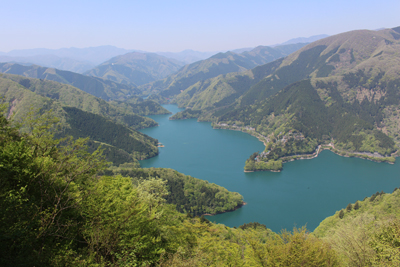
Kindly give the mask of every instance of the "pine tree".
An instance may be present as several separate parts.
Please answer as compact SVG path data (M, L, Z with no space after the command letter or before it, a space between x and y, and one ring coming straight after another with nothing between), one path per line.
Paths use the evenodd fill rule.
M339 213L339 217L341 220L344 216L344 213L343 208Z
M346 208L346 211L349 212L352 210L352 205L353 204L349 203Z
M354 210L358 210L360 207L359 202L357 201L354 206Z

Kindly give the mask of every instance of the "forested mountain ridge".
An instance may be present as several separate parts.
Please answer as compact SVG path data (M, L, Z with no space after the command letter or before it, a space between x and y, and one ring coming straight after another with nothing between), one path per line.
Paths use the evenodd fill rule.
M159 93L161 96L169 98L179 94L188 88L199 82L215 77L219 75L234 72L242 72L255 67L272 61L282 57L286 56L304 46L306 44L293 44L295 45L280 46L272 48L265 46L260 46L240 54L232 52L219 53L207 59L196 62L185 66L178 72L169 76L162 80L153 82L139 87L142 91L149 93Z
M8 74L1 74L1 78L13 80L36 94L56 100L67 106L78 108L88 112L100 115L132 128L133 129L139 129L154 126L158 125L154 120L134 114L130 108L122 107L109 103L102 99L96 97L70 85L62 84L57 82L23 77L23 76Z
M4 102L8 103L8 109L6 115L13 118L17 122L21 122L33 111L40 110L40 114L42 115L51 110L60 121L61 128L57 133L57 137L73 136L75 139L88 137L91 151L102 145L106 159L117 165L127 162L133 162L142 159L158 155L157 140L134 130L120 123L115 122L117 109L108 113L103 113L104 109L111 108L111 105L108 106L98 102L88 101L84 98L79 99L79 95L74 96L80 101L86 102L88 106L93 105L91 108L84 105L74 105L74 102L67 102L64 97L57 98L51 97L51 93L57 92L56 90L47 92L47 95L43 94L43 87L50 86L52 89L58 83L33 79L32 78L31 90L17 82L24 81L27 86L26 78L19 76L13 76L17 81L5 78L0 77L0 94L3 98ZM136 117L130 116L121 117L121 119L134 121ZM145 123L140 121L141 116L137 116L136 125ZM58 91L62 95L64 92L62 89ZM36 87L37 90L32 91L32 87ZM86 111L79 108L87 109ZM107 118L101 115L108 116ZM68 86L59 84L61 86Z
M209 95L206 89L196 96L198 101L188 105L198 112L199 119L212 120L216 127L244 127L249 131L261 135L268 144L265 153L271 151L267 157L266 161L292 155L313 153L318 145L331 143L338 151L354 153L378 153L383 156L389 156L398 149L394 142L399 143L397 124L398 119L400 75L399 66L400 32L399 28L376 31L360 30L340 34L319 40L304 47L280 61L273 62L256 68L248 72L246 76L239 74L208 80L203 83L214 85ZM237 94L228 88L226 80L243 80L240 87L242 94ZM256 83L251 77L255 70L265 68L274 64L276 66L264 72L263 77ZM178 96L178 102L182 105L189 103L186 97L181 103ZM175 117L185 117L185 111ZM299 133L298 138L292 138L295 132ZM219 95L218 102L211 100ZM228 92L223 96L220 92ZM217 103L226 103L218 106Z
M109 60L86 72L85 75L97 77L128 85L142 85L165 77L179 70L184 64L184 63L158 55L154 53L146 53L132 52L112 58Z
M73 72L60 70L52 68L48 68L35 65L25 66L14 63L0 63L0 72L5 73L20 75L27 77L54 81L71 85L97 97L107 100L123 100L134 94L138 94L141 92L133 85L126 85L117 83L112 81L94 77L87 76Z
M123 101L112 101L108 102L119 107L120 108L126 109L138 115L144 116L151 115L165 114L169 114L172 113L163 107L158 103L152 100L148 99L144 99L140 97L136 96L132 96Z
M400 261L400 256L398 248L400 237L400 216L398 207L400 203L400 191L396 187L392 193L377 192L370 197L365 197L364 200L349 204L344 208L322 221L318 227L314 230L313 234L326 242L330 243L332 247L342 258L344 266L397 266Z

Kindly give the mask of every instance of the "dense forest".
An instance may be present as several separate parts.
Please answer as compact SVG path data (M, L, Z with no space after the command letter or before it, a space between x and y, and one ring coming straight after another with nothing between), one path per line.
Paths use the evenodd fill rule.
M135 96L131 96L133 97L130 97L124 101L112 101L111 103L116 105L122 108L125 108L138 115L142 115L142 116L146 115L169 114L171 113L166 109L156 102L152 100L147 100L149 99L143 100L142 98Z
M63 132L59 134L73 136L75 139L80 138L88 137L93 140L103 143L109 144L116 148L127 152L134 158L139 160L152 157L158 154L157 144L157 140L141 133L132 130L120 124L117 124L98 115L91 113L89 113L73 107L63 107L67 114L67 122L69 126L65 128Z
M211 223L205 219L177 212L178 207L169 203L183 203L181 199L168 198L169 194L185 190L178 197L187 193L211 195L219 188L215 186L207 187L204 181L192 183L189 178L172 170L153 169L145 170L129 168L116 168L107 170L107 165L99 150L88 154L84 139L65 138L60 140L54 139L55 119L47 114L28 117L24 123L29 132L20 132L20 126L15 126L3 116L0 117L0 207L0 265L6 266L310 266L397 266L400 262L399 244L400 236L397 205L400 198L398 190L391 194L378 193L371 197L347 207L322 223L313 234L302 228L275 233L258 223L251 223L235 228Z
M239 193L230 192L226 189L215 184L188 176L171 169L153 168L147 169L131 168L129 163L128 165L121 165L118 167L113 167L108 170L107 174L130 176L136 185L143 181L153 178L164 179L166 182L166 187L168 194L164 197L168 204L175 204L177 211L194 216L200 216L204 214L215 214L223 212L230 211L242 206L243 202L243 198Z
M276 160L280 158L296 155L314 154L318 144L327 144L334 141L336 149L355 152L377 152L383 156L388 157L397 150L395 143L390 137L375 128L382 120L382 113L386 101L394 101L381 98L381 101L371 102L365 99L361 103L357 100L352 103L345 102L337 90L336 82L331 83L317 82L314 87L309 80L304 80L286 87L274 96L263 101L256 105L250 106L240 111L236 110L226 113L218 119L218 123L223 123L231 125L241 122L243 126L253 127L256 131L264 136L268 136L269 141L266 148L267 156L263 159L270 160ZM329 102L328 106L319 96L318 90L326 93L325 99Z
M26 89L31 91L38 95L55 100L66 106L73 107L108 118L116 122L121 123L133 129L140 129L148 127L157 126L157 123L153 120L149 118L137 115L130 110L122 106L115 105L116 101L112 103L96 97L74 87L73 86L52 81L29 78L17 75L5 74L0 74L3 79L13 81ZM34 103L30 103L33 108L37 109L43 107ZM15 99L18 96L11 96Z

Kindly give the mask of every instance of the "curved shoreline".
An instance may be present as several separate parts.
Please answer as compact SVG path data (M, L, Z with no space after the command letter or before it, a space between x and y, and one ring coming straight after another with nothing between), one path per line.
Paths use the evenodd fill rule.
M200 215L202 216L212 216L224 213L231 212L232 212L242 207L243 206L247 205L247 203L246 202L242 202L242 203L235 207L234 209L225 211L223 212L218 212L214 214L210 214L208 213Z
M319 145L315 152L311 154L302 154L289 156L280 158L283 164L284 163L296 160L308 159L312 159L317 157L322 150L329 150L337 155L345 157L352 157L364 159L376 162L385 162L391 164L395 163L389 160L390 157L385 157L379 154L381 156L379 157L370 156L371 152L352 152L342 151L337 149L331 144L327 145ZM243 130L242 127L216 124L211 126L215 129L225 129L239 131L250 134L255 137L266 146L267 141L268 143L268 138L250 129ZM397 151L390 156L394 158L400 156L396 154L400 151ZM254 171L243 171L246 172L256 172ZM256 170L259 171L265 171L263 170ZM274 171L272 170L265 170L268 171Z

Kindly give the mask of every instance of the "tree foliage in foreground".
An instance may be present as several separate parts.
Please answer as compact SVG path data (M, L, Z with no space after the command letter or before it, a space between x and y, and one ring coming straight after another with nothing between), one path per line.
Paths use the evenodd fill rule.
M110 168L113 174L119 174L131 177L136 184L149 179L153 177L165 180L166 184L165 184L169 194L164 196L168 204L174 204L179 212L188 213L194 216L200 216L204 214L215 214L228 211L232 211L243 204L243 196L236 192L230 192L225 188L212 183L183 174L171 169L159 168L151 168L147 169L137 168L132 168L129 163L116 167Z
M134 184L131 178L119 175L99 177L98 173L104 169L104 162L98 151L91 154L86 151L85 140L79 139L75 141L71 139L55 140L52 133L53 121L46 120L44 115L39 118L28 120L29 133L20 133L19 128L11 125L4 117L0 117L0 253L0 265L5 266L185 266L188 262L192 266L251 266L280 265L293 261L300 255L300 261L310 266L335 266L335 253L323 242L314 238L303 230L277 235L264 228L241 230L213 224L198 218L189 218L175 210L175 207L166 203L165 197L168 193L165 181L156 176L141 180Z
M175 206L168 204L168 179L164 179L168 171L146 170L141 173L147 175L146 179L134 179L120 175L99 176L99 172L104 172L105 163L98 150L88 154L84 139L73 140L69 138L59 140L53 139L54 120L41 117L28 119L25 128L30 131L24 134L1 115L0 122L0 266L7 266L370 266L399 266L400 232L399 221L395 219L375 222L375 217L365 213L372 210L378 214L389 211L395 215L398 191L391 194L377 193L372 201L367 199L359 204L359 209L353 209L345 213L343 219L338 219L343 225L335 230L333 237L326 236L322 238L307 232L305 228L283 231L279 235L255 222L237 229L211 223L198 217L192 218L176 211ZM192 188L195 195L199 188Z

